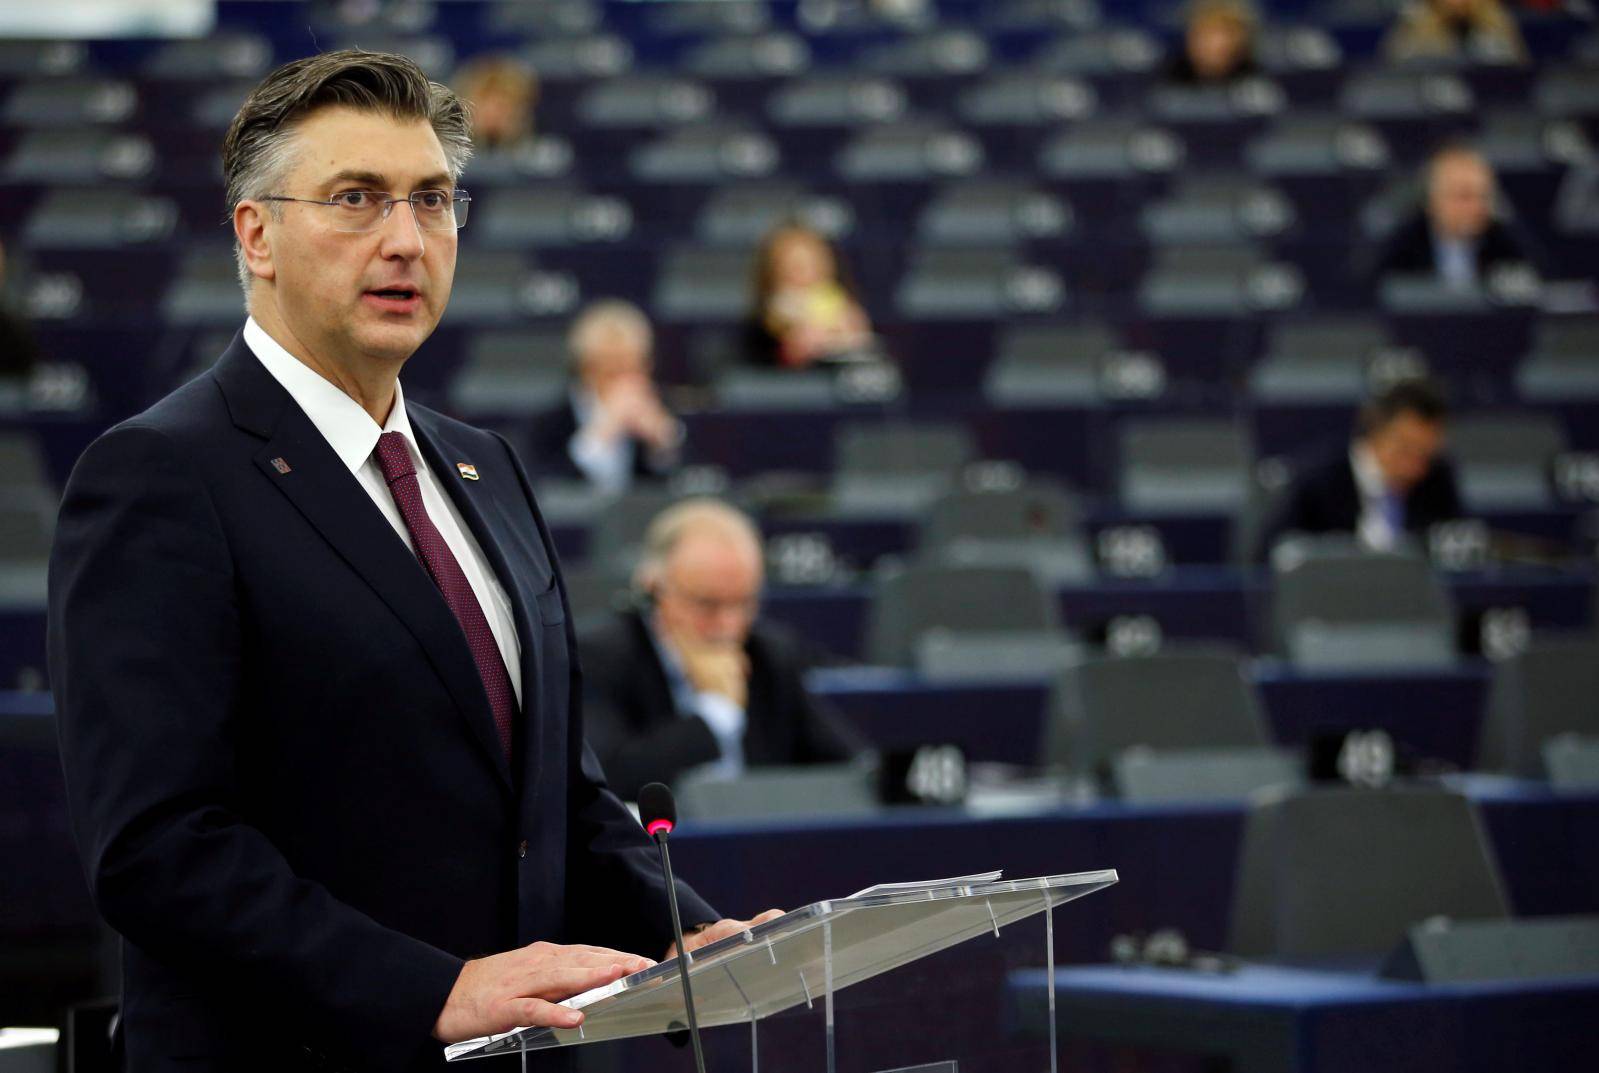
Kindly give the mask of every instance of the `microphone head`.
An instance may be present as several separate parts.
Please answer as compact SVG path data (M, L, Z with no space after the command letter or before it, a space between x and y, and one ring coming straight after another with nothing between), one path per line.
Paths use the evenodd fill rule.
M640 789L637 801L641 819L647 832L653 837L662 832L669 833L674 829L677 818L675 800L671 791L665 784L654 782L645 785Z

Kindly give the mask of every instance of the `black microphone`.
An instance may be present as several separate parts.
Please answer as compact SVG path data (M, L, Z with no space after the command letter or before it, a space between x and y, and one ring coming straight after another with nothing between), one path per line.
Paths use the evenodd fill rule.
M675 799L669 788L656 781L641 787L638 796L639 815L647 832L658 846L666 882L673 932L678 952L679 970L697 1073L705 1073L705 1066L690 978L691 956L686 951L667 845L667 837L675 827L676 819Z

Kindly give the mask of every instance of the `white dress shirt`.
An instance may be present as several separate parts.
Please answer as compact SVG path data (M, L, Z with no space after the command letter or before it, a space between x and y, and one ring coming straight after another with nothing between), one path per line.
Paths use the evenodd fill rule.
M394 402L385 425L380 427L354 399L288 352L251 317L243 329L243 340L267 370L290 395L351 472L403 542L415 554L412 538L374 454L378 439L385 431L402 434L415 468L426 512L460 565L493 633L519 705L522 697L521 650L508 596L493 572L478 542L420 453L406 411L401 388L396 380Z
M1439 278L1448 286L1456 288L1468 288L1478 284L1477 255L1477 244L1474 240L1447 238L1436 233L1432 235Z
M1404 530L1395 530L1384 508L1384 500L1391 495L1384 481L1379 467L1369 448L1357 442L1350 449L1350 461L1361 505L1356 534L1361 543L1375 550L1384 551L1393 550L1405 536Z
M601 492L615 494L624 492L632 479L636 447L631 437L624 435L607 442L596 436L594 426L599 404L592 392L574 387L570 393L571 404L578 426L569 443L569 456L586 478Z
M694 769L697 774L710 774L720 778L733 778L743 773L744 765L743 741L747 724L747 711L728 697L706 691L699 691L688 678L675 651L657 629L652 615L645 618L647 630L668 679L677 713L682 718L698 718L705 722L718 744L721 756L718 760L699 765Z
M619 494L627 489L633 478L637 450L644 449L651 466L658 470L671 469L678 460L685 435L683 424L677 421L674 442L663 448L648 447L624 433L608 443L597 436L595 426L600 415L600 404L593 392L577 384L571 389L569 397L578 428L568 443L569 457L586 478L600 491L607 494Z

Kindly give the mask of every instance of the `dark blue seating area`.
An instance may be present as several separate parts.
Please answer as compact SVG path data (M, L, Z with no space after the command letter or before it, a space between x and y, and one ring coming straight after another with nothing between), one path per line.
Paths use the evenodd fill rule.
M29 320L43 363L26 381L0 382L0 462L20 443L43 459L38 477L0 471L0 494L52 503L92 439L206 369L243 323L218 153L222 135L247 90L276 64L347 43L403 50L445 83L476 58L511 53L538 70L535 138L514 150L478 153L460 182L472 195L449 312L403 373L407 397L504 433L525 457L564 568L575 618L602 612L626 584L632 502L565 484L533 453L545 414L528 400L560 397L568 325L590 301L625 298L649 314L663 399L685 422L684 469L644 496L719 493L749 510L769 543L763 615L816 649L807 685L891 760L928 745L958 745L972 773L1018 794L961 808L888 807L866 817L685 822L676 867L729 913L833 897L869 884L1003 868L1010 877L1115 867L1120 885L1056 915L1065 1069L1321 1069L1566 1069L1595 1003L1595 981L1444 988L1373 981L1368 966L1246 967L1225 975L1107 966L1114 938L1175 927L1197 951L1223 950L1249 800L1148 804L1100 773L1045 771L1060 668L989 677L873 663L875 607L897 569L933 562L932 498L889 492L1048 489L1064 504L1053 559L1029 560L1052 621L1043 638L1086 658L1217 648L1234 655L1260 717L1260 746L1299 770L1351 732L1385 731L1403 775L1441 781L1472 799L1516 917L1599 914L1599 793L1542 779L1540 742L1522 742L1516 778L1486 762L1509 665L1546 638L1599 637L1599 26L1587 5L1512 4L1530 62L1393 65L1382 50L1396 4L1381 0L1259 0L1258 71L1223 89L1174 85L1165 71L1184 43L1184 5L1161 0L929 0L917 17L865 0L454 0L346 5L313 0L221 0L209 38L0 41L0 302ZM1431 375L1449 396L1458 457L1509 442L1508 420L1540 446L1507 484L1468 480L1466 553L1435 531L1417 550L1443 591L1446 660L1329 667L1294 658L1274 611L1281 572L1255 552L1264 517L1299 461L1344 444L1370 391L1411 374ZM44 553L0 547L0 863L0 938L0 980L47 981L30 1013L87 996L101 934L71 843L55 747L45 643ZM771 226L792 217L832 239L888 363L776 383L745 354L755 248ZM1376 250L1421 203L1420 168L1447 139L1469 140L1496 169L1500 210L1534 269L1461 290L1375 273ZM971 445L961 464L887 475L852 499L850 436L929 428ZM1033 1047L1045 1027L1044 986L1030 963L995 979L997 1030ZM1193 488L1136 480L1150 443L1178 429L1223 457ZM482 354L521 348L546 392L466 391ZM683 1055L657 1040L616 1049L615 1069L680 1068ZM1195 1026L1224 1040L1188 1064ZM970 1070L1017 1068L1013 1053Z

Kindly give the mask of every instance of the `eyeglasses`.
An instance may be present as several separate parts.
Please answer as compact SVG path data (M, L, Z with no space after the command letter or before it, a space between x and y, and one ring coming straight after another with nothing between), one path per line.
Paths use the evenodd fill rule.
M660 589L662 594L681 601L692 614L704 617L714 616L725 611L733 611L742 616L753 617L759 613L761 602L759 593L748 598L720 599L687 593L675 587L662 585Z
M265 201L304 203L332 208L334 230L350 233L370 232L381 226L398 203L410 203L419 228L431 231L454 231L465 225L471 199L465 190L457 189L452 192L444 190L423 190L415 192L406 198L393 198L383 193L364 190L344 191L325 201L281 196L270 196L259 199Z

